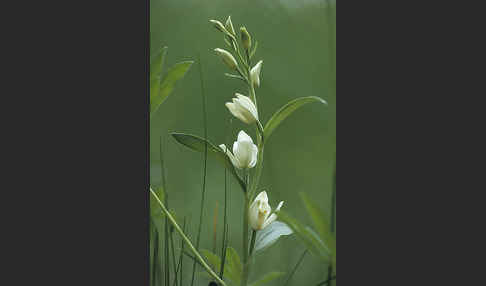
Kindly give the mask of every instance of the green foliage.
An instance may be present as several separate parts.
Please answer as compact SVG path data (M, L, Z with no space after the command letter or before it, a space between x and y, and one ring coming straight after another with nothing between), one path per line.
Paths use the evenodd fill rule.
M223 152L221 148L217 147L209 141L194 135L181 133L170 133L175 138L177 142L195 151L202 152L204 153L207 145L208 155L218 160L224 167L228 169L233 176L238 182L243 190L245 190L245 184L236 172L236 170L228 156Z
M299 108L308 103L317 102L323 103L323 104L327 105L326 101L319 97L313 96L303 97L295 99L289 102L282 107L276 112L272 116L266 124L264 128L264 132L265 140L267 140L273 132L282 122L285 119L289 116L295 111Z
M236 251L231 247L227 247L226 254L227 258L225 264L224 277L231 281L232 285L239 286L241 281L243 268L239 257ZM206 249L199 250L204 256L211 266L215 270L219 269L221 265L221 260L219 256ZM210 277L206 272L204 276Z
M309 251L320 258L324 263L330 263L335 270L336 258L336 242L335 235L330 230L330 225L328 216L304 193L301 193L301 197L303 201L309 216L310 216L317 231L316 232L311 228L303 224L283 211L280 211L279 215L279 219L285 222L292 229L305 245Z
M249 285L251 286L262 286L266 285L271 281L284 275L286 273L282 272L272 272L265 274L263 277L254 282Z
M152 60L150 68L150 116L152 117L163 102L171 93L174 89L177 82L183 78L193 63L193 61L185 61L177 63L168 70L166 75L162 77L163 66L167 52L167 47L163 47L157 55Z

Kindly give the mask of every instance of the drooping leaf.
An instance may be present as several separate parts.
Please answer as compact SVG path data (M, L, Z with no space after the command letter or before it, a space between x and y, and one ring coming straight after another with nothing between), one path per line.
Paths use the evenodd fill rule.
M226 167L233 176L238 182L244 191L246 190L245 185L243 181L238 175L235 168L226 154L221 149L210 142L204 139L197 136L188 134L180 133L170 133L175 138L177 142L195 151L204 152L207 144L208 155L216 159Z
M265 274L263 277L254 282L249 285L251 286L262 286L266 285L271 281L284 275L286 273L282 272L272 272Z
M159 92L151 92L150 97L150 116L152 116L167 97L168 97L175 87L176 83L181 79L182 79L193 63L193 61L184 61L179 63L178 63L171 67L168 71L166 75L162 80L160 84L160 88Z
M261 230L257 231L255 242L254 251L256 252L261 251L271 246L277 241L280 236L284 235L288 235L292 234L292 230L284 223L279 221L275 221L269 225Z
M290 115L296 110L304 105L308 103L317 102L323 103L323 104L327 105L326 101L319 97L313 96L303 97L295 99L289 102L272 115L272 116L265 126L264 131L265 140L267 140L273 132L281 123L285 119Z

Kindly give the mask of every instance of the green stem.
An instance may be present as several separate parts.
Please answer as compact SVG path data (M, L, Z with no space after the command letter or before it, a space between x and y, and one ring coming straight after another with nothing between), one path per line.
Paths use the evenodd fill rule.
M248 281L249 270L248 251L248 231L249 221L248 223L249 215L249 205L248 182L249 174L246 170L245 178L247 189L245 193L245 200L243 218L243 271L241 283L240 285L242 286L246 286Z
M256 235L256 231L254 230L253 229L252 234L250 246L250 248L249 255L251 256L253 252L254 248Z
M224 286L227 286L225 282L219 278L217 274L210 268L195 248L191 242L184 233L170 213L168 211L164 205L160 200L154 191L150 187L150 191L153 196L154 196L158 203L161 207L164 213L168 219L177 231L181 236L185 242L189 247L196 257L197 259L200 263L211 276L219 283Z

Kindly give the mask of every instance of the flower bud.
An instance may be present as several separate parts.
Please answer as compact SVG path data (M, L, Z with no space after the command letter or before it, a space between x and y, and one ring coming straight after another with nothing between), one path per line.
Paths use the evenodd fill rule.
M231 69L232 69L236 70L237 66L237 63L235 59L232 55L232 54L225 50L223 49L217 48L213 50L222 58L222 59L227 66Z
M239 169L247 169L252 168L256 165L258 152L258 148L253 142L250 136L247 135L244 131L240 131L238 135L237 141L233 145L233 153L230 152L224 144L218 146L227 154L231 161L234 166Z
M259 230L263 229L269 225L277 219L277 214L283 204L283 201L280 202L274 213L271 213L271 208L268 203L268 199L267 195L265 191L259 193L249 208L249 222L251 227L255 230Z
M236 98L231 99L234 102L229 102L225 104L226 106L232 114L243 122L247 124L251 124L258 120L258 114L257 109L253 102L249 97L236 93Z
M225 27L227 31L231 33L231 34L235 36L236 34L231 20L231 16L228 16L227 21L226 19Z
M213 23L215 28L224 33L226 32L226 30L224 26L220 21L216 20L210 20L211 23Z
M244 48L248 51L250 49L251 45L251 37L249 33L248 32L245 27L240 27L241 36L241 40Z
M259 87L260 85L260 78L259 78L262 65L263 61L261 59L250 71L250 78L253 85Z

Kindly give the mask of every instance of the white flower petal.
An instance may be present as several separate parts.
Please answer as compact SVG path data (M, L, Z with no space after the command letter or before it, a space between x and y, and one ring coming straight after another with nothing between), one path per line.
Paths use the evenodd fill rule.
M238 136L237 141L239 142L243 142L245 141L253 143L252 138L248 135L242 130L238 133Z
M273 222L277 219L277 215L274 213L270 215L265 221L262 226L262 230L263 229Z

